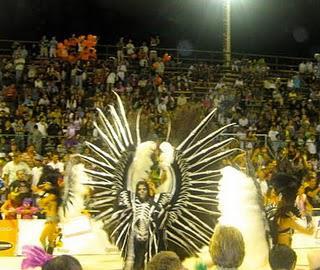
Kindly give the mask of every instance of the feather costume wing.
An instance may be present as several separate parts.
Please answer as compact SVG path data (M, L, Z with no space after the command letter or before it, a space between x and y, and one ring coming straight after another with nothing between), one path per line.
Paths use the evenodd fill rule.
M99 213L95 218L102 220L106 230L112 242L118 246L124 257L125 247L129 239L130 221L132 218L132 210L130 194L127 190L127 185L126 180L129 167L133 160L133 156L135 148L132 138L128 123L120 97L116 94L118 105L118 112L113 105L109 105L109 120L100 109L98 109L99 117L99 123L95 122L94 124L104 145L103 149L94 144L87 142L86 143L93 153L94 157L82 155L79 156L94 167L93 169L84 169L91 179L83 183L84 184L94 187L94 193L89 204L89 207ZM118 204L121 200L121 205Z
M172 197L170 204L167 208L167 218L166 223L164 223L169 249L174 250L182 257L192 256L199 252L202 247L208 244L212 235L215 223L220 214L217 207L218 203L217 197L219 180L221 175L218 162L240 149L225 149L234 139L232 138L217 142L218 136L229 127L233 125L228 125L213 132L203 138L199 138L203 130L214 116L215 111L211 111L180 145L176 148L172 167L175 175L176 183L175 191Z
M213 118L215 111L211 111L179 146L171 151L173 159L167 165L172 175L171 179L173 183L169 192L157 194L154 199L155 204L163 208L157 213L156 224L152 223L150 227L149 253L153 253L163 246L160 242L162 237L167 244L167 249L176 251L181 257L194 255L200 251L201 247L208 244L213 231L215 222L220 215L217 206L218 183L221 176L218 165L220 161L240 149L225 149L235 139L229 139L217 142L217 137L231 125L226 126L215 131L204 137L200 138L202 132ZM95 169L86 169L86 173L92 177L92 181L85 183L93 186L97 190L93 196L91 207L100 212L96 217L103 220L109 235L122 252L122 256L126 256L126 247L130 241L130 224L133 218L133 208L131 194L128 190L130 183L126 182L133 176L131 164L137 161L141 155L137 152L145 144L140 141L139 124L140 112L137 118L137 145L134 144L121 100L117 94L118 106L118 112L115 107L110 106L110 120L99 110L100 125L95 124L95 128L106 145L103 149L89 142L87 144L97 157L80 156L86 161L95 166ZM122 203L121 209L114 207L119 199Z

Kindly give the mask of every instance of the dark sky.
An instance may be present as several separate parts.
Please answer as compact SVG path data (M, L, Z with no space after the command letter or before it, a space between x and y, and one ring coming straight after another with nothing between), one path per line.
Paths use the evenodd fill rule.
M64 39L73 33L80 34L92 33L101 37L100 43L115 43L121 35L140 42L146 39L152 34L160 34L162 46L170 47L185 46L196 49L221 50L222 44L222 0L62 0L0 0L0 39L38 40L46 32L48 36L55 35L60 39ZM233 51L239 52L302 56L308 57L320 51L320 0L232 0L232 19Z

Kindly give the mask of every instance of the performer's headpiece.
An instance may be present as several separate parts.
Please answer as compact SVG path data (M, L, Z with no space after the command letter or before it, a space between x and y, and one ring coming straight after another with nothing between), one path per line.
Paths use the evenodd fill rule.
M22 270L27 269L39 267L41 267L44 265L53 258L53 256L47 253L41 248L36 246L26 245L27 246L23 246L22 253L26 258L23 259L21 267Z

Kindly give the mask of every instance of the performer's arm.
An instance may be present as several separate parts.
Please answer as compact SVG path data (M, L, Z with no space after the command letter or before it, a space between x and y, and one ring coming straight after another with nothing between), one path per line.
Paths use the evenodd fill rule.
M40 199L39 202L39 206L42 208L48 204L52 202L55 202L56 200L56 196L53 194L48 194L47 196Z
M288 222L288 226L289 226L293 229L299 231L299 232L312 235L314 232L314 226L310 226L306 227L302 226L296 222L293 218L289 218L287 222Z
M307 195L312 198L316 196L319 192L320 191L320 187L317 188L313 191L311 191L307 192Z

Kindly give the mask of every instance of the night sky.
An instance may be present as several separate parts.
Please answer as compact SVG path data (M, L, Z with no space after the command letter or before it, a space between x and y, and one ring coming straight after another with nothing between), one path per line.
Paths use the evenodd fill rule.
M44 33L48 36L56 35L59 40L69 37L72 33L79 34L96 34L101 38L100 43L114 44L122 36L132 39L140 44L144 40L149 40L148 36L158 34L161 39L161 46L174 48L179 47L191 49L221 50L222 44L222 0L62 0L0 0L0 39L39 40ZM232 0L232 19L233 51L238 52L272 54L311 57L315 52L320 52L320 0Z

